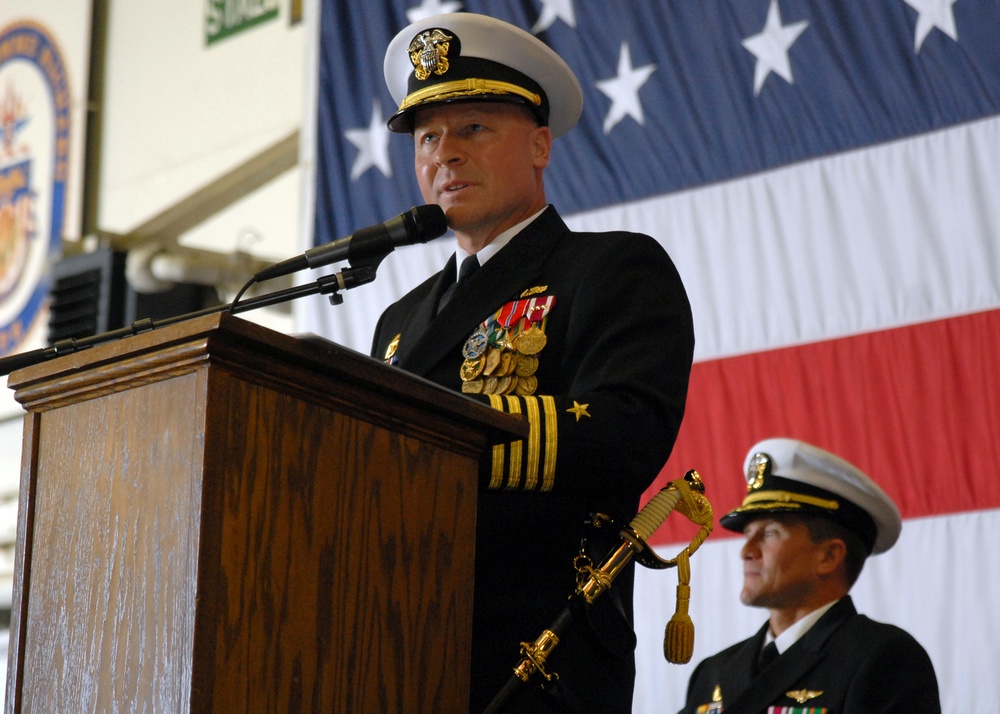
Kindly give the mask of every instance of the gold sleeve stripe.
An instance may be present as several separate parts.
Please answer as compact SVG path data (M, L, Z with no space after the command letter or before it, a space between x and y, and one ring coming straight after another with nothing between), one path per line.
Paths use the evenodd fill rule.
M503 479L505 455L505 444L501 443L493 446L492 455L492 463L491 478L488 487L490 489L497 489L501 486Z
M556 460L558 443L558 418L556 412L555 400L552 396L542 395L541 399L545 415L545 456L542 487L541 491L549 491L553 488L555 477Z
M500 487L503 478L504 462L505 444L501 443L493 445L492 452L492 459L491 478L488 488L492 489L496 489ZM492 408L503 411L503 406L501 396L490 394L488 397Z
M490 480L490 488L499 488L503 486L504 474L508 474L507 489L516 488L521 479L521 460L524 449L524 442L521 438L508 444L498 444L493 451L493 467ZM498 395L490 394L490 404L494 406L501 411L505 411L509 414L521 414L521 402L515 397L507 397L507 408L504 410L504 398ZM510 449L510 465L504 469L504 446Z
M523 460L524 440L519 440L509 443L510 455L510 464L507 473L507 481L505 488L509 490L513 490L519 487ZM506 400L508 412L512 414L521 413L521 401L516 397L507 396ZM534 430L534 426L530 407L524 411L528 414L529 428L529 441Z
M505 458L505 444L501 443L493 446L492 453L492 460L491 477L488 489L497 489L502 485L504 472ZM490 402L490 406L496 410L503 411L503 400L501 396L490 394L488 397Z
M518 440L504 444L493 445L489 488L513 490L520 488L526 491L534 490L551 491L554 485L558 442L558 417L554 398L550 396L514 396L488 395L491 407L509 414L526 414L529 426L528 440Z
M524 399L530 427L528 442L528 453L525 474L524 490L528 491L536 489L538 484L539 465L541 442L541 428L539 407L537 398L533 396L525 396Z

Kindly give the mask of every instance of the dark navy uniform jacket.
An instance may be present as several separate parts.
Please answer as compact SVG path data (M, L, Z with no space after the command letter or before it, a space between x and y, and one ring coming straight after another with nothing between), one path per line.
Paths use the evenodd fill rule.
M939 714L941 710L937 682L932 663L923 647L907 632L895 626L874 621L858 614L849 595L831 607L802 637L755 677L753 671L767 631L767 623L752 637L702 661L691 675L684 714L711 711L713 699L720 699L724 714L759 714L770 711L770 707L792 707L819 714Z
M672 449L683 416L694 345L691 309L678 272L662 246L649 236L627 232L581 233L570 231L551 205L472 276L436 317L434 307L454 272L454 261L387 309L378 322L371 355L381 359L394 350L390 363L448 388L462 392L467 360L462 352L472 335L493 316L516 315L533 298L531 329L543 329L546 343L537 353L530 393L469 394L504 411L526 415L532 432L527 440L492 449L481 461L476 552L471 712L481 711L512 674L522 641L534 641L559 615L576 585L573 563L590 513L601 512L626 525L637 512L640 496L658 474ZM601 597L589 613L591 621L573 627L548 662L568 690L585 702L589 711L629 713L634 675L632 616L632 569L613 581L614 597ZM536 683L512 711L533 711ZM549 697L541 696L538 711L551 711Z

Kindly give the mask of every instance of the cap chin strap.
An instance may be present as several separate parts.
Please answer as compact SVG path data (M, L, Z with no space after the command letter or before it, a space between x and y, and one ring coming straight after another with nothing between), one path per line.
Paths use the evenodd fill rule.
M809 505L832 511L839 509L840 505L838 501L784 491L771 490L751 493L745 497L739 511L768 508L778 506L795 507L801 505Z
M535 106L541 106L542 100L540 95L514 84L496 80L474 79L465 79L440 83L413 92L406 97L400 105L400 111L431 101L443 101L451 98L490 94L512 94L526 99Z

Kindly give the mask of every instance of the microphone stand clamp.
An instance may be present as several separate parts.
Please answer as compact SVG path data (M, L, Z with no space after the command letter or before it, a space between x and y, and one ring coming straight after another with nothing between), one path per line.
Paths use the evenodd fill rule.
M376 265L362 264L357 267L345 268L337 273L323 276L316 280L319 294L327 295L331 305L340 305L345 300L339 291L354 288L374 281L376 277L377 262Z

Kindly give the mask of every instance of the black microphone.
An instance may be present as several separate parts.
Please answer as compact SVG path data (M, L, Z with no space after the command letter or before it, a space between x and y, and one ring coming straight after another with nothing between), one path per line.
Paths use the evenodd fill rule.
M415 207L381 224L360 229L349 236L309 249L299 256L277 263L254 274L254 280L258 282L286 275L307 268L319 268L344 259L354 262L374 257L383 257L398 247L418 243L423 243L443 235L447 229L445 214L440 206L432 204Z

